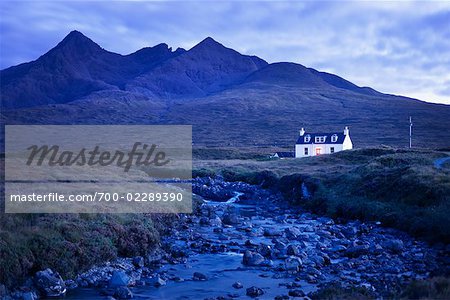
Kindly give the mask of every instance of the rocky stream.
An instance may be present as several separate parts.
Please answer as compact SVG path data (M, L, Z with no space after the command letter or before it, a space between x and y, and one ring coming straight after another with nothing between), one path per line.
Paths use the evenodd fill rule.
M449 247L432 247L397 230L382 227L379 223L363 223L359 221L336 222L330 218L318 216L288 205L281 197L261 188L239 182L226 182L221 179L202 178L194 180L193 192L205 199L194 214L180 216L163 240L161 246L146 257L122 258L94 268L80 275L74 280L62 281L58 275L48 270L43 275L43 289L46 283L49 293L67 290L65 299L248 299L252 298L267 299L289 299L314 298L314 292L328 283L338 282L341 286L355 286L362 287L377 298L390 298L406 283L414 279L426 278L435 273L449 268Z

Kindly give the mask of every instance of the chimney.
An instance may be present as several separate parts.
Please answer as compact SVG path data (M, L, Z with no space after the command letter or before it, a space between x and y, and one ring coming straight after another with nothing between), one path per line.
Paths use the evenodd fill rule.
M349 130L348 126L345 126L344 130L344 134L345 136L349 135Z
M300 128L302 129L299 131L300 136L302 136L306 133L305 132L304 128Z

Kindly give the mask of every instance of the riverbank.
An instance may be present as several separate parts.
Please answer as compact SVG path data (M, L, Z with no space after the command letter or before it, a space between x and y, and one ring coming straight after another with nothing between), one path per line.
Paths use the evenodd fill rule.
M299 205L315 213L337 218L355 219L381 222L384 226L397 228L433 243L450 243L450 204L450 164L443 164L441 168L435 168L435 161L449 155L447 153L429 150L414 150L383 147L351 150L328 155L299 159L265 159L254 153L248 155L254 159L233 158L226 152L227 159L220 159L217 153L210 159L198 160L193 175L202 176L222 175L227 181L241 181L262 186L270 190L282 192L288 202L295 205ZM304 195L304 186L308 188L310 195Z

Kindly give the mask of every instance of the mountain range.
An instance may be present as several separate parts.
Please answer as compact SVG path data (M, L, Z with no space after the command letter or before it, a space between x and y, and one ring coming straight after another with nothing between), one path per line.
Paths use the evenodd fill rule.
M405 97L385 94L368 87L360 87L336 75L319 71L296 63L282 62L270 64L258 57L240 54L208 37L189 50L179 48L174 51L166 43L144 48L128 55L122 55L107 51L78 31L72 31L55 47L34 61L11 67L0 71L2 119L4 124L193 124L194 144L204 146L243 147L293 147L300 127L305 127L307 131L340 130L349 125L355 146L383 145L404 146L408 145L409 125L409 115L414 119L414 145L422 147L450 147L450 106L429 103Z

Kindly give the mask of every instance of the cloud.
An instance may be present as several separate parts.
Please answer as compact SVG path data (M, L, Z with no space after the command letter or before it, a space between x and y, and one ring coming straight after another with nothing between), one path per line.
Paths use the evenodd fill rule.
M225 1L214 2L200 1L117 2L101 1L59 2L23 1L5 2L0 3L1 68L35 59L55 45L71 30L78 29L109 51L127 54L143 47L165 42L174 47L190 48L207 36L211 36L225 45L246 54L258 55L270 62L291 61L339 75L359 85L372 87L383 92L416 97L423 100L450 103L448 88L450 69L450 2L416 2L412 1L378 2L367 1L349 2L333 1L325 2Z

